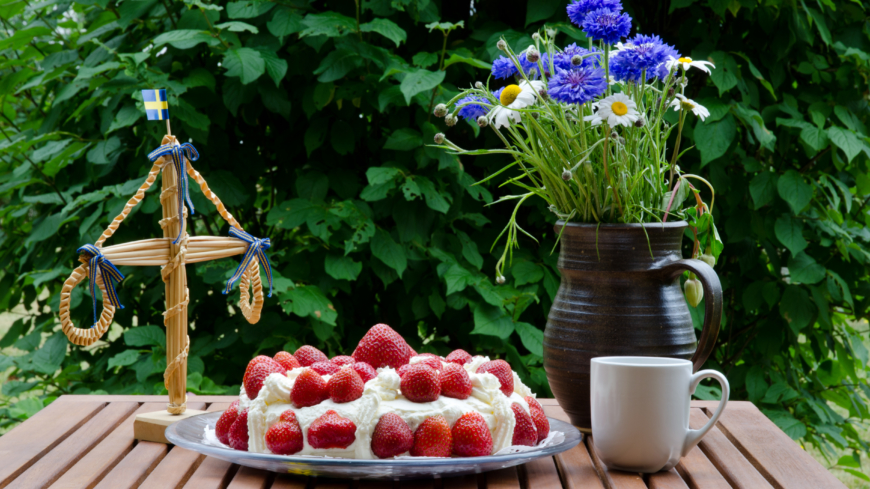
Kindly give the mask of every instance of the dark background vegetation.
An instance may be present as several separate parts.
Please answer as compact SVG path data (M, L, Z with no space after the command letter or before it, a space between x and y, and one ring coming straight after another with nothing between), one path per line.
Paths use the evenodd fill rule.
M507 163L497 157L461 160L425 145L440 130L466 149L498 146L495 136L463 122L450 129L430 115L432 104L450 99L460 88L485 79L501 35L518 51L531 43L530 33L545 26L559 31L559 44L586 41L567 21L564 2L551 0L473 2L425 0L226 2L0 0L0 307L13 321L0 341L0 370L7 378L0 399L0 426L8 429L63 393L164 393L163 285L158 268L121 268L128 278L118 288L123 305L106 340L90 348L69 347L56 316L61 285L76 263L75 248L94 241L142 181L150 165L145 155L159 144L164 124L145 121L139 89L166 87L175 134L192 140L202 156L194 165L250 234L271 238L276 290L257 325L248 325L238 312L236 290L228 300L220 292L237 259L188 266L192 347L188 386L195 393L236 393L245 364L253 355L314 344L331 355L350 352L369 326L384 321L402 333L417 350L446 353L457 347L506 358L537 393L550 395L541 361L542 328L558 283L552 227L555 219L539 201L525 207L518 221L541 242L526 241L514 257L506 285L494 286L494 266L502 248L490 249L513 206L484 206L506 192L498 178L480 187L469 186ZM716 266L725 290L725 312L717 349L707 366L727 372L734 399L751 399L789 435L815 446L835 464L861 478L859 458L869 447L860 435L868 418L867 349L869 208L868 75L870 24L860 0L672 0L668 2L625 2L637 32L660 35L687 56L714 61L713 76L694 71L686 94L710 108L711 117L684 132L695 146L680 162L684 169L707 177L717 189L714 214L727 248ZM159 192L153 189L107 245L159 236ZM191 235L226 235L228 227L194 185ZM91 322L91 302L84 284L73 292L73 318L80 327Z

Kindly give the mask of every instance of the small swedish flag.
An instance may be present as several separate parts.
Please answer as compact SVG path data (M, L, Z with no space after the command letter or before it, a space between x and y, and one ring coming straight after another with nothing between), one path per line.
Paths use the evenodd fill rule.
M169 119L169 114L167 98L165 89L147 89L149 90L141 90L147 117L147 120L165 120Z

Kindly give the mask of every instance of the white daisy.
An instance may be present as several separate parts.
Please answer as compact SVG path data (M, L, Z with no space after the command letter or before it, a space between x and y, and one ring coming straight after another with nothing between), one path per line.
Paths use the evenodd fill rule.
M583 121L590 122L592 127L594 127L602 124L603 120L597 113L592 115L586 116L583 117Z
M674 108L675 111L679 111L683 109L690 110L703 121L710 115L708 109L693 100L688 98L681 94L676 94L675 99L670 102L670 106Z
M636 109L636 103L623 93L618 93L603 99L598 102L598 110L595 115L607 122L609 126L613 127L617 125L630 126L638 119L639 115Z
M517 123L521 122L521 113L517 109L521 109L536 103L538 94L544 87L543 81L533 81L529 82L523 81L518 85L509 85L503 89L499 97L501 105L493 108L489 113L487 117L493 125L495 129L508 126L511 120Z
M707 69L707 65L715 69L715 64L707 61L695 60L689 57L681 57L676 60L673 56L669 56L666 66L669 70L673 70L674 67L679 65L683 70L687 70L691 67L697 68L709 74L711 70Z

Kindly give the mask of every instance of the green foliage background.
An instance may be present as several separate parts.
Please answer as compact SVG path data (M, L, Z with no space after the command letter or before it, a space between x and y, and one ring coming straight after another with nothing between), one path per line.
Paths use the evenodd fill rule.
M192 141L202 155L194 165L250 233L271 238L276 290L257 325L248 325L238 312L236 290L229 299L219 294L237 259L188 266L192 328L188 387L194 393L236 393L243 368L252 355L313 344L330 354L348 353L370 325L384 321L399 330L417 350L444 353L459 347L506 357L536 392L550 394L541 362L543 325L558 284L551 215L540 202L527 207L517 221L542 240L526 242L515 258L505 285L494 286L493 267L502 250L490 248L513 206L487 208L506 177L475 188L469 185L504 166L500 158L461 160L425 145L441 130L462 147L495 147L496 136L464 122L448 130L430 109L477 80L485 81L501 35L517 50L529 45L534 28L557 28L562 45L585 38L567 22L562 0L480 1L469 16L468 3L425 0L226 2L0 0L0 311L24 304L26 311L0 340L0 371L9 375L0 399L0 428L20 422L62 393L162 393L165 358L162 319L164 289L158 268L121 267L127 278L118 289L123 304L107 341L88 348L69 347L56 315L61 284L75 265L77 246L94 241L142 181L150 165L145 154L159 144L164 124L145 121L139 89L167 87L174 132ZM625 4L638 32L659 34L686 55L716 63L712 77L693 72L687 95L708 107L712 116L683 132L696 146L683 157L681 165L710 179L717 189L714 213L727 249L716 267L725 289L725 313L717 351L707 365L728 373L733 398L752 400L789 435L816 446L835 463L861 478L859 456L870 448L859 434L868 420L867 352L870 244L868 102L870 23L860 0L672 0L668 3L630 1ZM158 191L152 190L107 245L159 235ZM228 227L194 185L191 235L226 235ZM73 318L80 327L91 322L91 303L85 286L73 291Z

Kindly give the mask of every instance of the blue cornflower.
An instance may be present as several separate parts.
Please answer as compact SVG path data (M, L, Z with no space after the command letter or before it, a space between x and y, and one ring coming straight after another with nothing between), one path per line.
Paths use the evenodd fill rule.
M598 9L587 14L582 24L582 28L586 35L594 40L601 40L608 44L615 44L622 38L627 36L631 29L631 17L627 14L614 12L607 9Z
M681 57L680 53L674 47L665 43L662 54L662 61L655 66L654 73L661 81L666 80L670 72L667 66L667 62L670 57L677 59Z
M501 94L505 87L502 87L497 90L493 92L492 93L493 97L500 103L500 100Z
M548 93L551 98L560 102L581 104L586 103L605 92L607 86L604 71L599 68L581 66L570 70L557 70L557 74L550 78L548 84Z
M611 61L610 70L616 80L625 81L640 82L644 71L646 71L646 79L654 78L656 66L667 60L666 47L659 36L650 36L637 34L624 45L614 56Z
M489 104L489 101L485 97L476 95L470 95L457 101L455 106L459 107L462 106L458 111L458 115L469 121L476 121L478 117L486 115L489 110L489 108L483 105L479 105L479 103L484 103ZM461 106L464 104L469 104L467 105Z
M615 12L621 12L623 8L619 0L576 0L568 5L567 12L570 20L575 24L582 27L582 24L587 14L595 10L602 9L606 9Z
M600 54L595 46L591 50L580 47L573 43L564 48L562 52L554 54L553 59L554 68L558 71L559 69L568 70L576 68L572 63L572 59L574 55L585 56L594 52L599 54L587 57L583 59L581 66L586 67L600 66Z
M528 78L532 79L536 79L539 75L537 62L532 62L527 60L526 53L520 53L517 57L524 72ZM534 74L532 74L532 70L534 70Z
M512 60L503 56L499 56L498 59L494 60L492 64L492 75L497 79L505 79L515 75L518 71Z

